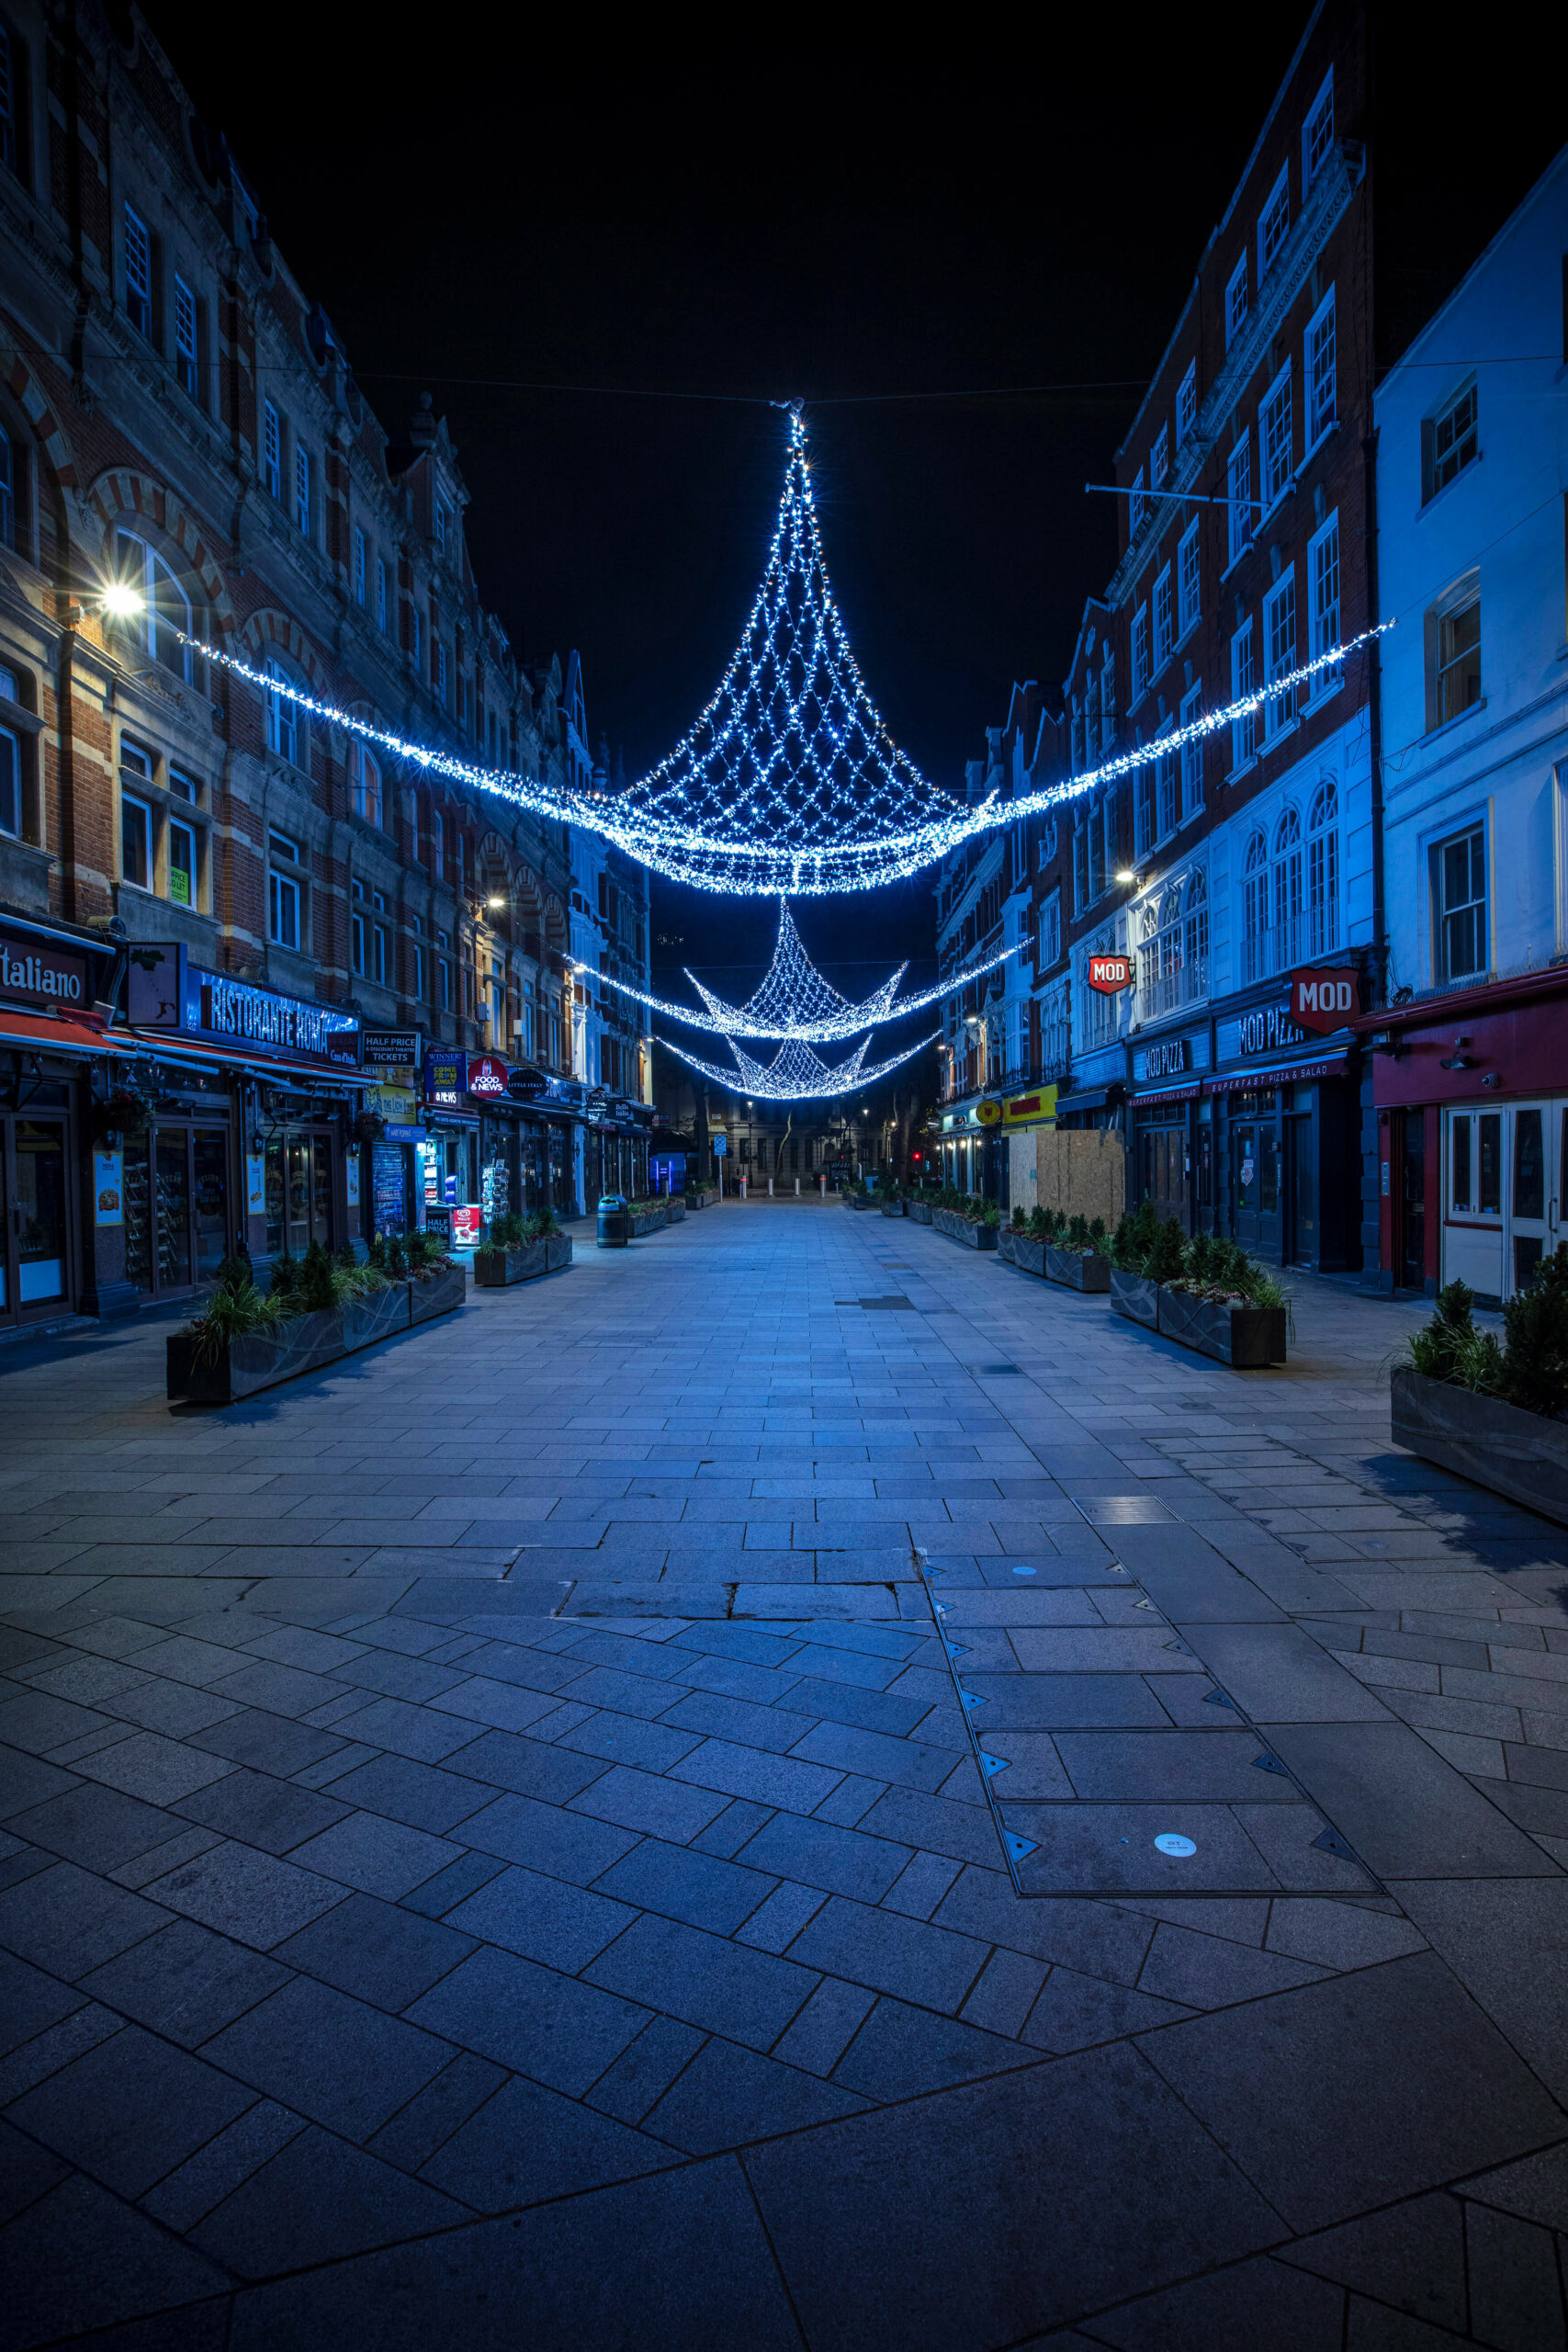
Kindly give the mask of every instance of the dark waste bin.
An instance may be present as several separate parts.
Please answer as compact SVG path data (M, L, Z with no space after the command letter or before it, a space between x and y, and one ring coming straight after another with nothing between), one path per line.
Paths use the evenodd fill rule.
M628 1204L623 1196L611 1194L600 1197L598 1207L597 1245L601 1247L624 1247L629 1244L631 1238L631 1216Z

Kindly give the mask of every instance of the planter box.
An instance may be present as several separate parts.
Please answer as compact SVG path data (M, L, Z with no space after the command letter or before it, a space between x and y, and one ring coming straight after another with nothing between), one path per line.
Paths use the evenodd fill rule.
M1157 1290L1157 1322L1159 1332L1199 1352L1238 1368L1262 1368L1286 1360L1287 1310L1213 1303L1168 1285Z
M485 1247L476 1250L472 1267L477 1287L502 1287L542 1276L549 1271L548 1244L542 1238L523 1247Z
M557 1234L545 1237L543 1245L547 1252L547 1269L551 1272L570 1267L573 1261L573 1241L570 1236Z
M467 1272L461 1265L451 1265L423 1279L411 1277L407 1283L410 1325L419 1325L461 1307L466 1297Z
M1110 1260L1092 1252L1082 1253L1055 1245L1048 1245L1045 1271L1049 1279L1062 1285L1088 1293L1106 1294L1111 1289L1112 1271Z
M386 1289L345 1307L340 1318L344 1339L344 1353L355 1352L410 1328L411 1317L406 1287L402 1283L394 1283Z
M700 1210L716 1203L719 1197L716 1188L699 1187L686 1192L683 1197L688 1210Z
M633 1240L645 1238L664 1228L667 1221L665 1207L661 1204L630 1211L630 1233Z
M1151 1330L1159 1329L1158 1305L1160 1286L1151 1280L1111 1267L1110 1276L1110 1295L1114 1311Z
M1558 1522L1568 1524L1568 1424L1421 1375L1406 1365L1397 1365L1391 1375L1393 1441L1425 1459L1472 1480Z
M874 1200L847 1193L843 1195L844 1204L855 1213L869 1213L876 1211L880 1204Z
M1045 1243L1004 1227L998 1235L998 1253L1004 1261L1031 1275L1043 1278L1045 1272Z
M226 1404L337 1361L345 1353L342 1319L328 1313L312 1313L295 1317L279 1334L245 1333L228 1343L210 1365L195 1362L195 1341L186 1334L171 1335L166 1341L167 1393L170 1399Z
M930 1202L910 1200L907 1204L907 1213L909 1218L916 1222L929 1227L932 1221L932 1210Z
M686 1214L686 1204L683 1195L671 1195L666 1201L664 1207L666 1222L671 1225L683 1220Z
M999 1227L985 1226L949 1211L932 1210L932 1223L940 1230L965 1246L978 1250L997 1250Z
M882 1215L886 1217L902 1218L905 1213L903 1202L899 1201L895 1203L883 1202L878 1204Z

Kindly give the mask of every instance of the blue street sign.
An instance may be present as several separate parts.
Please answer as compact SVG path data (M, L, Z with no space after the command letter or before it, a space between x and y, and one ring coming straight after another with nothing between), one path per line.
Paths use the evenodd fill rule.
M724 1157L728 1154L728 1143L727 1138L723 1134L714 1136L712 1140L715 1156Z

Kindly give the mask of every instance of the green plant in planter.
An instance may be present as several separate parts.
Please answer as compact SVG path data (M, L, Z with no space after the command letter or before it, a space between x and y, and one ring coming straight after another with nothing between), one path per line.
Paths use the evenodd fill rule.
M1119 1221L1112 1238L1111 1251L1113 1261L1119 1270L1140 1275L1146 1272L1146 1261L1159 1231L1159 1222L1152 1200L1145 1199L1132 1213L1124 1213Z
M1568 1405L1568 1253L1558 1252L1539 1261L1528 1284L1504 1304L1503 1391L1506 1400L1522 1409L1546 1416L1559 1416Z
M1026 1232L1029 1221L1026 1213L1021 1204L1012 1209L1010 1220L1010 1229L1013 1233L1021 1235Z
M298 1311L295 1302L299 1281L300 1262L286 1249L274 1259L270 1273L268 1295L286 1305L290 1312Z
M338 1309L343 1299L342 1270L335 1267L330 1254L319 1240L312 1239L300 1263L296 1290L297 1302L300 1311L333 1313Z
M995 1204L982 1204L980 1216L976 1221L987 1229L999 1229L1002 1221L1000 1206Z
M1143 1270L1145 1277L1158 1283L1175 1283L1184 1272L1186 1243L1179 1220L1172 1216L1162 1223L1156 1222L1155 1234L1147 1253Z
M1076 1214L1067 1222L1064 1245L1069 1250L1081 1253L1089 1248L1089 1226L1087 1218L1081 1214Z
M184 1327L186 1335L194 1340L193 1357L197 1363L209 1368L219 1361L226 1345L237 1338L254 1331L268 1332L277 1330L288 1318L284 1301L258 1291L252 1278L248 1260L234 1255L223 1261L215 1289L204 1306L201 1315Z
M1089 1249L1095 1254L1100 1256L1105 1254L1108 1238L1107 1227L1103 1217L1097 1216L1089 1223L1088 1233Z
M422 1275L436 1270L447 1261L447 1253L438 1235L425 1227L409 1234L405 1246L409 1270L413 1275Z

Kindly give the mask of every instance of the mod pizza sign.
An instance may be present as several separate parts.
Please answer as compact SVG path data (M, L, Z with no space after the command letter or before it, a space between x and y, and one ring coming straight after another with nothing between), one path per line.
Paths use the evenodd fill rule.
M1088 960L1088 986L1099 993L1113 994L1131 987L1134 980L1134 968L1131 957L1119 955L1091 955Z
M1345 1025L1359 1010L1359 975L1354 967L1342 969L1312 968L1297 971L1291 976L1290 1016L1303 1030L1325 1035Z

